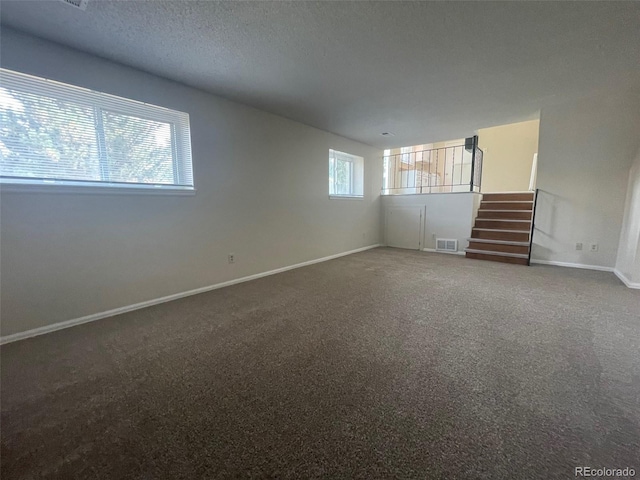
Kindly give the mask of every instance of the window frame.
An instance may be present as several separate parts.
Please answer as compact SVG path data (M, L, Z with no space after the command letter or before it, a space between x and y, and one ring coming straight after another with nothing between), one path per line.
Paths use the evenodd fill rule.
M190 123L188 113L101 92L49 79L0 68L1 86L7 89L46 98L50 98L93 109L94 121L94 131L101 178L103 178L104 165L108 163L107 146L103 114L123 115L137 119L169 124L170 130L171 156L173 175L173 183L139 183L108 180L95 180L51 179L40 177L3 176L0 171L0 190L4 192L117 194L194 195L196 190L191 149Z
M334 157L335 164L334 167L334 195L343 196L352 196L354 191L354 163L353 159ZM338 193L338 185L342 185L338 181L336 173L340 164L346 164L348 173L348 184L347 193Z
M362 180L362 187L364 190L364 171L363 158L348 153L330 149L329 152L329 176L331 180L331 165L333 161L333 185L330 184L329 195L329 199L353 199L360 200L364 198L364 192L360 194L356 193L356 187L355 183L356 177L356 169L360 167ZM337 186L338 185L336 171L338 161L348 163L349 167L349 193L345 194L335 193L338 191ZM356 166L357 162L360 162L360 166ZM331 186L333 186L333 194L331 191Z

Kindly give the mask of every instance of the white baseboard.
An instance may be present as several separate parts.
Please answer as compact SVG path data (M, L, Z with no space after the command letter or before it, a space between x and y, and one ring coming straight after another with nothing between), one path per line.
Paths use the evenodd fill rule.
M264 277L326 261L382 246L379 244L372 245L288 266L236 279L179 293L134 304L65 321L5 336L0 338L0 345L5 344L71 327L136 310L155 305L206 292Z
M486 192L481 192L479 193L486 194L517 194L524 193L528 194L535 193L535 191L533 190L520 190L516 191L506 191Z
M615 270L611 267L608 267L593 265L582 264L565 262L551 261L531 259L531 264L537 264L557 266L593 270L609 272L613 272Z
M612 270L616 276L629 288L636 289L640 289L640 283L636 282L631 282L623 273L616 269Z
M465 255L465 252L463 251L450 252L446 251L442 251L430 248L423 248L422 251L429 252L437 253L441 253L453 255Z

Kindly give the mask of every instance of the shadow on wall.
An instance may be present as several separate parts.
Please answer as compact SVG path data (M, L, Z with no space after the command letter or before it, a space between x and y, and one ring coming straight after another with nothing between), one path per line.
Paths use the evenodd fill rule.
M556 216L557 206L560 201L569 202L566 198L538 189L536 205L534 239L535 244L537 234L542 234L551 237L552 228Z
M538 196L536 206L532 250L532 260L550 260L555 255L564 251L575 255L571 263L584 264L591 264L592 260L589 242L592 238L576 238L569 241L559 237L554 233L558 231L558 211L565 210L572 207L575 209L575 203L568 197L551 193L538 188ZM579 243L581 247L577 248Z
M532 259L543 259L548 258L553 253L551 249L545 246L553 241L552 231L552 227L556 214L558 201L562 201L560 197L545 191L538 189L536 205L535 220L531 256Z

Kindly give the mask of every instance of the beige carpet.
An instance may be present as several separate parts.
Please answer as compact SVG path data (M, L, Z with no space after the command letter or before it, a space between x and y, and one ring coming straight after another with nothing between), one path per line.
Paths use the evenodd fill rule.
M609 273L539 266L527 267L470 260L461 257L387 249L377 249L11 344L1 347L2 479L360 478L574 479L574 467L634 467L640 476L640 292L628 289Z

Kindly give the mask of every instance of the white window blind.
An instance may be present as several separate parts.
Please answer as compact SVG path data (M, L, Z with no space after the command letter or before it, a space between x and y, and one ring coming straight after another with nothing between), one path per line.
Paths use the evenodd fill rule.
M194 190L188 114L165 108L7 70L0 68L0 181L4 184L84 186Z

